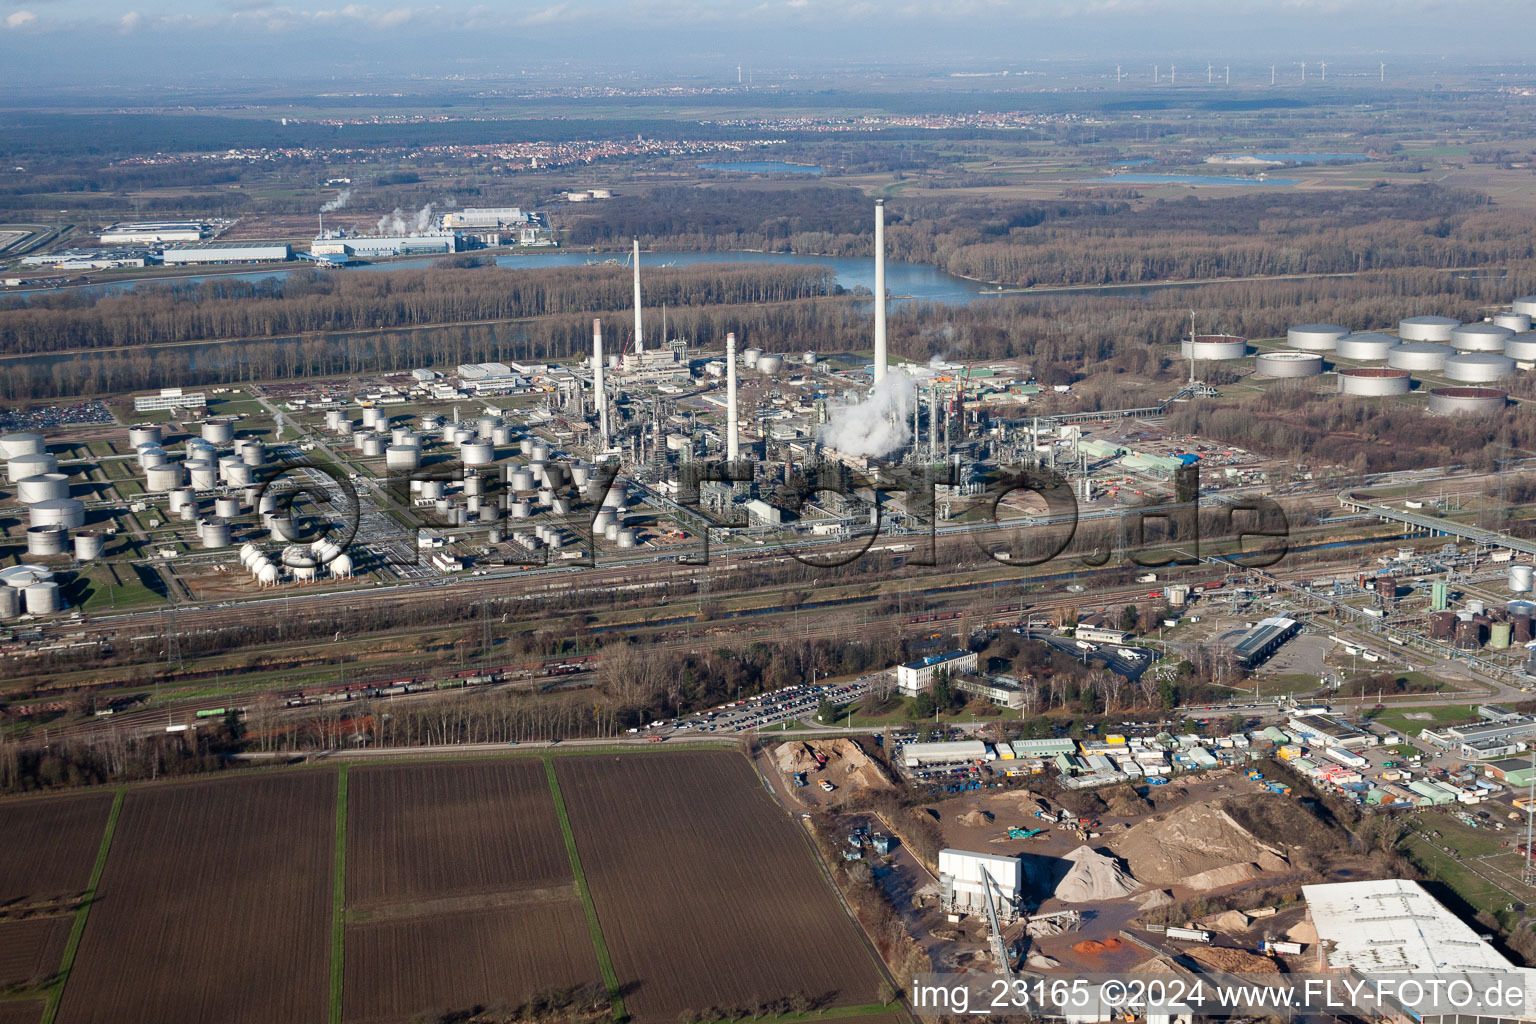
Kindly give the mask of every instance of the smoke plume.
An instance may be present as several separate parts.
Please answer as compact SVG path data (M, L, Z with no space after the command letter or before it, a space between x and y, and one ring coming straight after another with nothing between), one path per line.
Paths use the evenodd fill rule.
M397 207L392 213L380 217L377 223L377 232L381 235L403 235L413 230L420 232L430 228L434 206L431 202L415 213L412 223L408 222L403 211Z
M320 213L330 212L344 208L350 199L351 193L351 189L342 189L334 199L320 206Z
M830 412L829 420L819 433L823 444L849 454L879 458L910 442L910 422L916 396L913 381L903 372L891 372L873 389L865 400L854 404L834 407Z

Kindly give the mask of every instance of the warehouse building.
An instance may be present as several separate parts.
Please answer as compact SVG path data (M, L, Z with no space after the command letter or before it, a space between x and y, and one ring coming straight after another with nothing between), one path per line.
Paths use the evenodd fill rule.
M916 696L930 688L938 672L943 671L954 677L965 672L975 672L977 667L977 656L973 651L955 650L925 657L897 667L897 682L899 691L905 696Z
M441 228L445 230L462 229L496 228L525 225L531 222L531 215L517 207L502 207L500 208L467 208L461 211L444 213L441 218Z
M166 266L264 262L280 262L292 259L292 249L285 243L241 242L217 242L202 244L193 244L164 249L161 260Z
M104 245L146 243L189 242L200 242L207 232L205 225L195 222L137 222L115 224L102 232L99 238Z
M1244 668L1253 669L1268 659L1287 641L1301 631L1301 624L1297 620L1277 616L1264 619L1251 628L1238 642L1234 649L1235 658Z
M365 258L377 258L407 255L427 255L450 254L460 251L463 246L460 236L454 232L438 230L406 235L368 236L350 236L339 233L330 233L312 240L310 252L314 256L343 256Z
M959 741L906 743L901 750L904 765L908 768L918 768L929 765L944 764L962 764L987 759L988 755L986 744L979 740L963 740Z
M184 409L200 409L206 407L206 392L185 392L180 388L163 389L156 395L134 396L134 409L139 412Z
M1419 737L1439 747L1454 751L1464 758L1482 760L1504 757L1520 751L1524 745L1536 732L1536 718L1521 716L1515 719L1496 723L1423 729Z
M1329 748L1355 749L1376 745L1377 738L1340 719L1316 714L1291 716L1287 721L1287 727L1309 744Z
M1370 980L1401 980L1411 976L1443 978L1464 977L1477 999L1488 990L1487 976L1498 975L1524 987L1523 1006L1511 1009L1476 1003L1441 1012L1420 1007L1412 1013L1390 1013L1387 1006L1374 1007L1371 1016L1398 1017L1430 1024L1499 1024L1536 1019L1536 971L1513 964L1477 932L1429 895L1418 883L1400 878L1302 886L1308 916L1315 927L1326 968Z
M1485 776L1502 782L1516 789L1529 787L1536 778L1536 771L1533 767L1529 758L1509 758L1491 762L1485 766Z
M943 891L944 907L953 913L986 913L988 888L994 908L1002 921L1011 921L1017 916L1019 900L1022 892L1022 861L1017 857L944 849L939 852L939 878Z

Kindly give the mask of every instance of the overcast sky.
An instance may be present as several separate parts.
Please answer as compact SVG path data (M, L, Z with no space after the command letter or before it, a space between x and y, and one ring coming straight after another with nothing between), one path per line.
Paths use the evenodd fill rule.
M878 61L891 68L980 60L1014 65L1054 58L1101 58L1110 62L1195 59L1240 67L1288 60L1357 59L1364 69L1379 57L1416 55L1508 61L1521 55L1506 41L1536 36L1532 0L894 0L573 0L479 3L469 0L356 2L289 0L0 0L0 75L6 81L81 80L109 74L133 85L219 72L265 78L293 75L311 79L337 70L438 76L490 61L502 70L580 57L681 80L743 62L765 73L840 57Z

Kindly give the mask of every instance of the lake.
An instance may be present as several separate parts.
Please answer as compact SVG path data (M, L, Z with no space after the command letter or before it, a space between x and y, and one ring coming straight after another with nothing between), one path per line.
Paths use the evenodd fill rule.
M822 166L799 164L777 161L735 161L731 162L704 163L699 165L702 169L727 172L755 174L780 174L819 175L823 173Z

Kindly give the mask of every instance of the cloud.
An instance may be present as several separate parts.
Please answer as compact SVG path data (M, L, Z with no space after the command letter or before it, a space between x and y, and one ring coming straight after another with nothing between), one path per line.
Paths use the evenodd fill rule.
M138 30L142 25L144 18L138 11L128 11L119 18L119 30L124 34L130 34Z
M19 10L8 15L4 20L5 27L9 29L19 29L35 23L37 19L36 14L28 10Z

